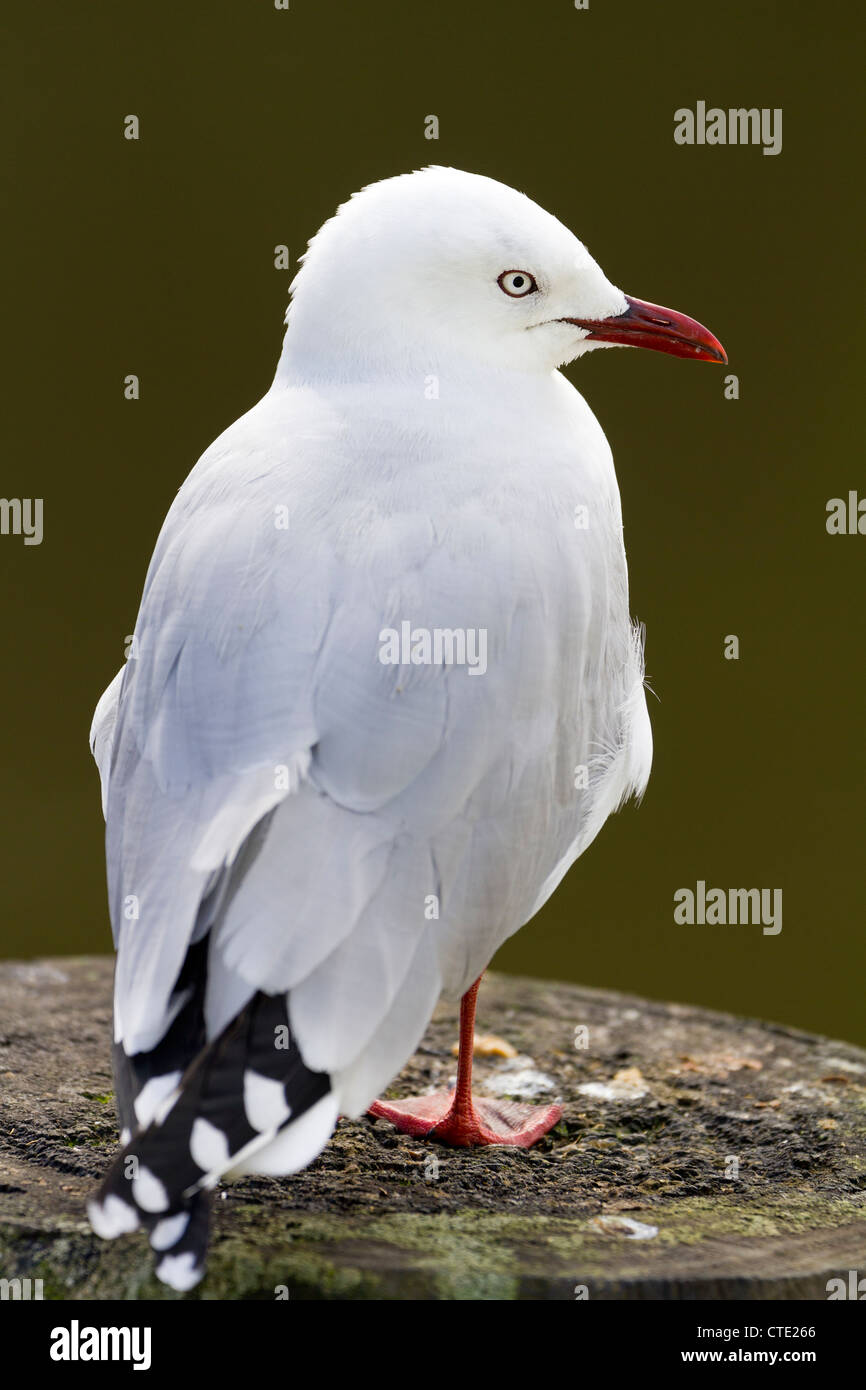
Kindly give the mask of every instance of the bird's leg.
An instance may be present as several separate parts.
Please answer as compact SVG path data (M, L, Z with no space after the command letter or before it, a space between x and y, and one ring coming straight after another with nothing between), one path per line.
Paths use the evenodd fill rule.
M493 1144L528 1147L559 1121L562 1111L558 1105L537 1106L504 1100L473 1098L471 1088L476 1000L481 981L480 977L461 999L457 1082L454 1092L442 1092L391 1102L375 1101L367 1113L388 1120L403 1132L419 1137L424 1136L457 1146L471 1146Z

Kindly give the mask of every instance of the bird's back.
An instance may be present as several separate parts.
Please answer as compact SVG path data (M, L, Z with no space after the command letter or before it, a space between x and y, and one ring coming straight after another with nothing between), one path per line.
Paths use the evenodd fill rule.
M284 997L291 1031L308 1073L330 1077L330 1103L346 1114L361 1113L417 1045L441 989L461 993L485 967L500 943L531 917L616 805L647 780L649 749L640 646L630 623L618 493L606 441L580 396L557 377L532 385L529 401L501 395L487 420L466 389L450 402L408 398L405 383L375 402L359 389L274 390L208 450L180 491L163 528L146 580L131 659L95 730L107 792L107 844L112 917L118 949L115 1007L125 1124L133 1133L162 1106L201 1036L214 1039L258 997ZM252 1153L248 1165L255 1171L286 1171L298 1154L276 1159ZM325 1142L336 1108L310 1143ZM188 981L192 951L204 978ZM154 1085L154 1054L169 1082ZM150 1083L146 1106L135 1093Z

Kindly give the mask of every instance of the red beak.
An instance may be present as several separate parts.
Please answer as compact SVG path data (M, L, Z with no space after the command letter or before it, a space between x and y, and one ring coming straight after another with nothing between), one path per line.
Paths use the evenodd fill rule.
M721 344L710 331L694 319L669 309L626 296L629 308L619 316L598 320L585 320L569 318L562 321L587 329L592 340L652 349L683 358L727 364L728 358Z

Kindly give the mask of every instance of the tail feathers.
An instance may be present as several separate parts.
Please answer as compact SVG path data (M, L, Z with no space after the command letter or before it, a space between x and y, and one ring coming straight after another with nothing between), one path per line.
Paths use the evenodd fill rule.
M204 1273L209 1234L210 1192L201 1191L175 1203L173 1207L158 1214L147 1212L128 1200L129 1192L108 1187L109 1179L117 1173L115 1165L96 1197L88 1203L88 1212L94 1231L101 1237L110 1239L143 1226L148 1232L151 1248L160 1256L156 1271L158 1279L179 1291L186 1291L198 1283Z
M120 1042L114 1042L113 1063L117 1106L125 1144L131 1135L147 1127L163 1107L167 1096L176 1088L186 1067L207 1045L204 1018L204 1003L208 972L208 943L205 939L190 946L171 997L168 1019L164 1034L155 1047L145 1052L127 1054Z
M150 1247L161 1256L156 1266L156 1277L176 1290L185 1291L195 1286L203 1276L209 1239L210 1211L210 1193L198 1192L191 1199L186 1210L181 1210L171 1217L164 1217L149 1230Z
M295 1129L295 1123L315 1108L318 1123L314 1126L317 1143L302 1162L310 1161L326 1141L336 1119L336 1100L330 1097L330 1077L307 1069L289 1029L286 996L257 993L222 1033L201 1051L146 1126L133 1135L113 1164L88 1209L95 1233L110 1239L143 1225L159 1258L157 1276L176 1289L189 1289L202 1277L208 1240L209 1191L226 1173L258 1171L254 1156L269 1149L277 1136ZM298 1124L299 1140L310 1125Z

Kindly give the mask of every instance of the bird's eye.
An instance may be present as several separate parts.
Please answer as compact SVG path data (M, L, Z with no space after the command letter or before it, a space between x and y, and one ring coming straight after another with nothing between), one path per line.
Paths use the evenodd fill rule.
M510 270L502 273L498 278L498 283L501 289L508 295L512 297L523 297L538 290L538 286L534 278L529 272L522 270Z

